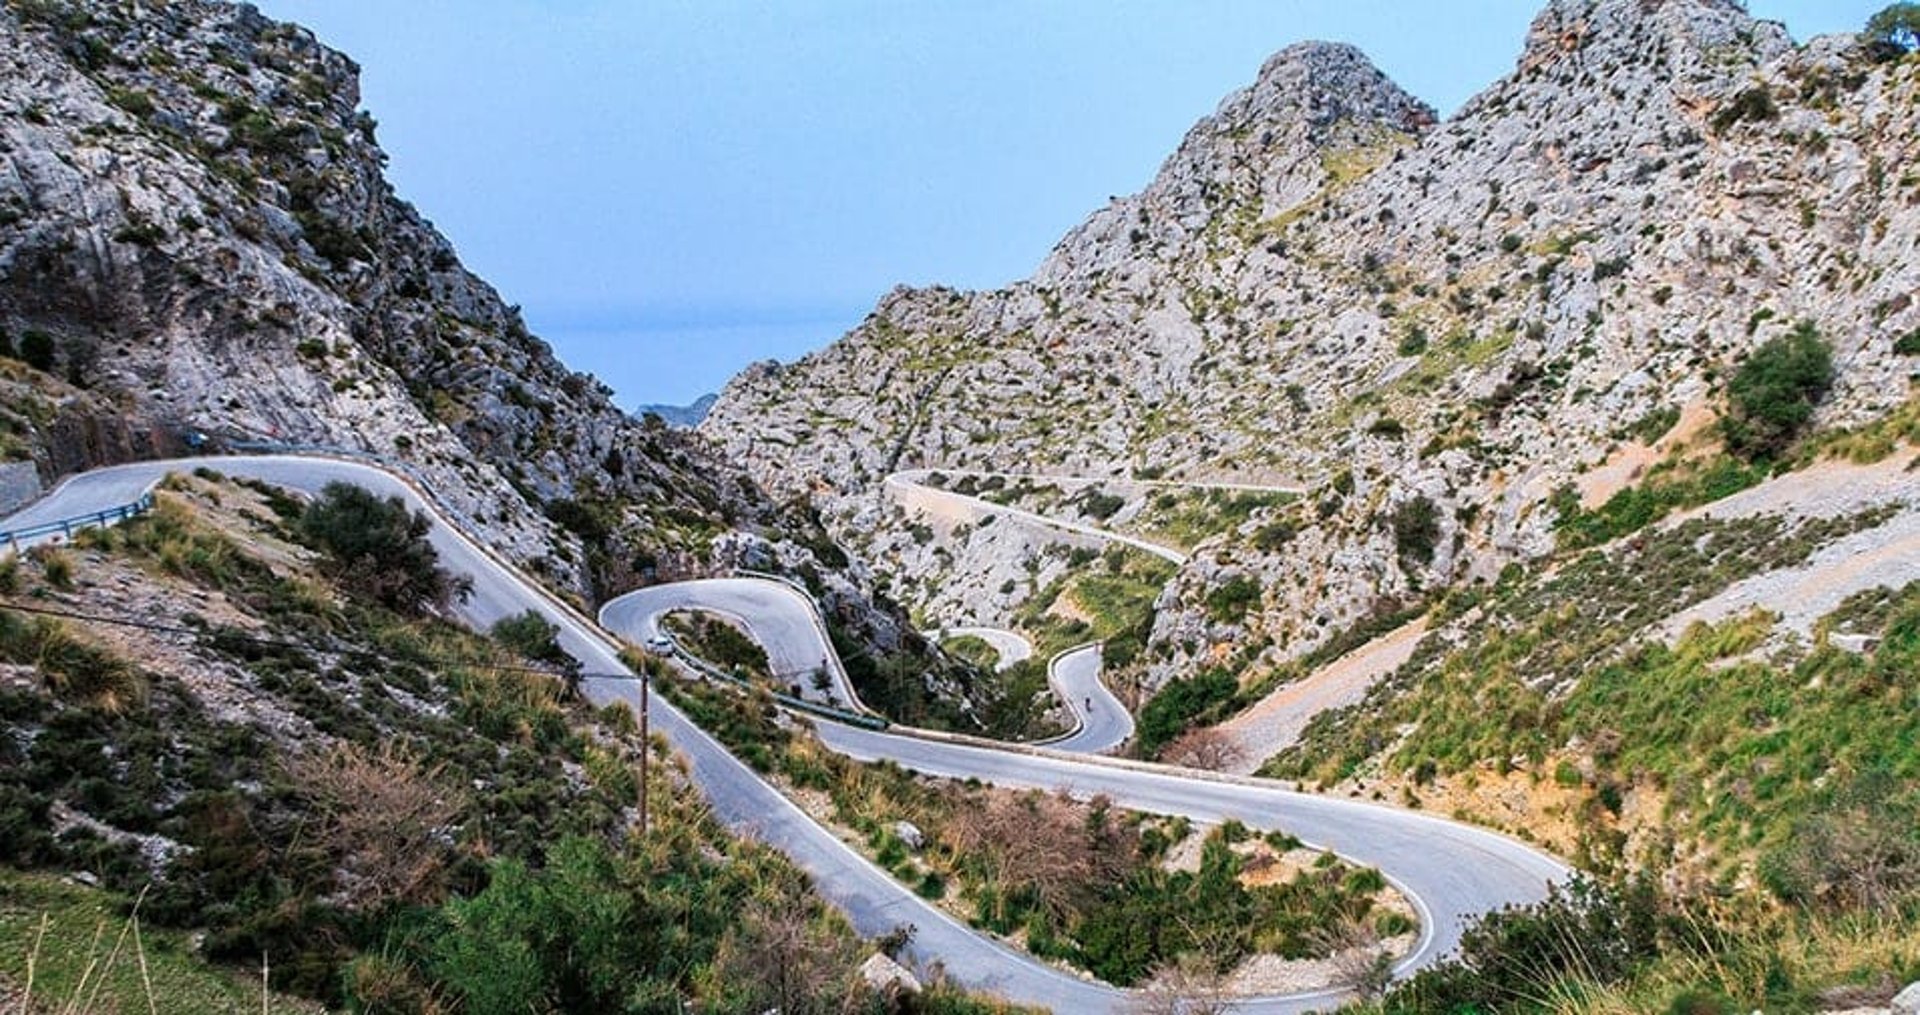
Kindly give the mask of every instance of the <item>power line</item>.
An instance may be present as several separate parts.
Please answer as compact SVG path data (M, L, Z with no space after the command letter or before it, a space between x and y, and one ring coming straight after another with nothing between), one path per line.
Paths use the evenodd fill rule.
M312 645L251 635L230 627L214 629L137 620L73 611L0 602L0 609L19 613L187 636L203 642L215 637L270 648L288 649L306 652L321 651ZM595 679L606 680L639 680L634 674L623 672L576 672L552 667L478 662L424 654L420 657L408 658L368 649L349 649L338 654L382 661L400 665L454 667L493 672L513 672L549 676L563 681Z

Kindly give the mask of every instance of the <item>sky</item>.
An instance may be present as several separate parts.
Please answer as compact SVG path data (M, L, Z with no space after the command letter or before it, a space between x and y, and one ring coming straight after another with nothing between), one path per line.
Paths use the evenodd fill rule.
M376 119L394 187L451 238L467 265L495 285L570 366L606 380L622 405L690 402L756 359L791 360L840 336L897 284L992 288L1027 276L1065 232L1110 198L1141 190L1191 125L1252 79L1269 54L1304 38L1354 42L1403 87L1446 114L1512 68L1540 0L830 0L806 3L762 0L256 0L267 15L302 23L362 64L362 104ZM1796 38L1858 28L1885 0L1750 0L1752 14L1785 22Z

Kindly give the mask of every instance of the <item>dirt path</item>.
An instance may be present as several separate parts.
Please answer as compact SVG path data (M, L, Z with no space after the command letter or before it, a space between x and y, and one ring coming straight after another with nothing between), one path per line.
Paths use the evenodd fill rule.
M1793 518L1839 517L1891 503L1904 509L1883 525L1833 542L1802 564L1749 577L1653 626L1647 633L1671 641L1694 622L1717 622L1759 607L1781 614L1783 627L1803 635L1851 594L1884 585L1896 589L1920 578L1920 473L1908 469L1920 460L1920 454L1907 449L1871 466L1830 460L1767 481L1751 489L1677 515L1660 524L1670 527L1695 517L1734 519L1774 513ZM1424 617L1376 639L1295 682L1282 687L1220 726L1242 751L1230 770L1245 774L1295 742L1316 713L1361 701L1373 684L1405 663L1428 628ZM1684 419L1676 434L1699 427L1699 421ZM1630 467L1609 480L1629 477Z
M1405 663L1427 630L1428 620L1424 615L1336 659L1305 678L1283 686L1220 726L1241 751L1228 770L1237 774L1249 774L1265 760L1297 741L1306 724L1319 712L1356 703L1362 699L1375 682Z

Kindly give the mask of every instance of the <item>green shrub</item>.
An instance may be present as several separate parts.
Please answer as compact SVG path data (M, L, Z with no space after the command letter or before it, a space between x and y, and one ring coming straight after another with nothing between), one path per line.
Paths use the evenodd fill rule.
M1243 620L1253 605L1259 602L1262 589L1256 580L1244 575L1237 575L1207 593L1205 601L1209 617L1217 623L1235 623Z
M582 665L560 646L558 639L559 628L535 611L529 611L497 621L491 630L492 637L500 644L531 662L554 669L565 681L570 694L577 690L577 679Z
M466 580L454 578L438 566L438 554L427 537L433 523L424 513L411 512L398 496L382 499L361 487L334 481L303 511L298 528L302 536L329 555L324 569L350 593L362 595L398 611L417 614L446 608L455 598L464 598L470 587Z
M1422 495L1403 502L1394 509L1391 519L1397 554L1403 565L1424 566L1432 562L1440 533L1438 508L1430 498Z
M1740 122L1760 122L1776 119L1779 112L1770 90L1764 85L1755 85L1743 91L1714 114L1712 122L1716 131L1723 132Z
M1390 416L1383 415L1372 423L1367 430L1368 434L1389 439L1399 439L1405 435L1405 427L1401 422Z
M1629 426L1625 431L1642 444L1651 445L1660 440L1679 422L1680 410L1673 406L1659 406L1649 411Z
M1141 709L1137 727L1138 744L1143 755L1152 756L1187 729L1193 720L1217 705L1232 700L1238 682L1225 669L1213 668L1191 678L1182 678L1171 681Z
M1832 349L1810 322L1803 321L1791 332L1761 344L1742 361L1729 382L1729 410L1721 425L1730 451L1749 460L1771 458L1787 447L1812 417L1814 410L1831 386L1833 374Z
M1660 916L1657 898L1643 883L1618 892L1579 876L1567 887L1555 886L1546 901L1530 906L1491 913L1465 932L1453 958L1416 975L1389 994L1384 1008L1391 1013L1536 1011L1564 978L1576 976L1597 984L1618 983L1659 953Z
M1104 522L1114 515L1126 504L1123 497L1090 488L1080 499L1082 513L1086 516Z
M49 585L56 589L65 590L72 588L73 560L71 555L56 547L43 547L34 550L34 556L41 568L43 576Z
M1401 339L1397 347L1397 352L1402 356L1408 357L1420 355L1427 349L1429 343L1428 336L1423 328L1416 326L1408 331Z
M1254 533L1252 540L1254 547L1264 552L1272 553L1280 550L1290 543L1297 534L1297 529L1292 523L1282 520L1265 525Z
M1893 350L1897 355L1910 356L1920 355L1920 328L1916 328L1897 339L1893 346Z
M47 688L60 699L83 704L109 714L142 705L150 694L146 677L127 659L75 637L62 622L44 618L28 618L0 609L0 660L36 667Z
M1675 510L1715 501L1756 485L1766 477L1767 468L1722 455L1684 475L1666 472L1653 475L1640 485L1619 490L1596 510L1589 511L1580 506L1579 493L1570 483L1555 491L1548 503L1557 511L1555 524L1560 550L1570 550L1599 545L1639 530L1663 518Z

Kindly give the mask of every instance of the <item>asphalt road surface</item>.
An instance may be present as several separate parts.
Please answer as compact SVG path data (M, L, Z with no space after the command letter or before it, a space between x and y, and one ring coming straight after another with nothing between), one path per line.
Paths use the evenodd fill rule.
M1549 883L1569 873L1558 861L1513 839L1420 813L1291 792L1271 784L1221 781L1203 774L1035 751L1010 751L823 723L817 724L824 743L857 758L890 760L932 774L1111 797L1123 806L1208 820L1236 817L1256 828L1284 830L1357 862L1377 866L1405 892L1421 914L1422 941L1399 966L1403 972L1434 960L1455 945L1465 921L1490 909L1543 898ZM904 958L923 971L937 960L955 982L1014 1001L1066 1012L1116 1012L1129 1006L1133 995L1055 969L967 929L856 854L657 696L651 706L653 727L685 756L692 776L724 823L781 850L811 875L819 893L842 910L859 933L873 936L907 923L916 928ZM533 609L558 627L560 644L591 673L582 689L595 704L640 701L640 682L621 664L614 641L444 521L406 481L371 465L330 458L251 456L141 463L76 476L40 502L0 523L0 529L102 510L132 501L167 473L204 466L310 493L337 479L400 498L436 518L429 535L448 570L471 579L474 592L458 610L464 620L483 630L501 618ZM704 608L753 610L741 616L764 644L804 640L786 619L763 618L758 611L772 601L763 589L740 599L697 588L681 593ZM1332 1008L1337 997L1321 993L1240 1000L1234 1010L1275 1015ZM655 615L637 606L628 618ZM638 627L621 635L645 637Z
M1121 745L1133 735L1134 718L1101 679L1102 651L1099 642L1067 650L1054 658L1049 667L1049 682L1077 720L1076 730L1047 743L1051 748L1065 752L1094 754L1105 753Z

